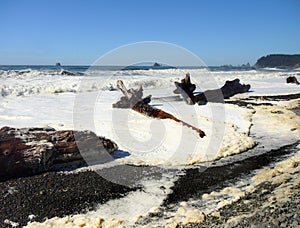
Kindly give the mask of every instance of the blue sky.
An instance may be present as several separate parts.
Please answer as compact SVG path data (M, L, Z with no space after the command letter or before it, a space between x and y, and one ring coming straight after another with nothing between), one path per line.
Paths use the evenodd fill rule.
M173 43L189 50L196 54L208 65L212 65L254 63L261 56L272 53L300 54L300 0L294 0L218 0L189 0L182 1L166 0L138 1L132 0L120 1L112 0L102 1L84 0L80 1L72 0L1 0L0 5L0 65L9 64L53 64L58 61L64 64L91 64L99 57L109 51L122 45L142 41L160 41Z

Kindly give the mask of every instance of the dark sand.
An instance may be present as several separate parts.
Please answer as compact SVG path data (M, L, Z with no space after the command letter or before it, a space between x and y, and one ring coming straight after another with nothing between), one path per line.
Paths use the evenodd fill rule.
M192 199L200 199L204 193L209 193L213 191L217 191L229 186L243 178L247 178L255 170L279 161L283 160L287 155L291 155L298 151L297 146L300 142L284 147L277 150L272 150L259 156L250 157L244 160L226 165L204 169L200 167L199 169L187 169L184 175L177 180L172 188L173 192L169 194L164 203L165 210L174 210L173 206L182 201L186 201ZM221 217L207 216L202 224L190 224L182 227L228 227L224 225L230 217L241 215L254 212L258 208L265 202L266 198L270 197L272 191L276 186L264 182L256 191L247 195L236 202L226 206L220 210ZM280 207L268 208L256 211L257 213L242 222L234 225L234 227L251 227L255 225L254 227L277 227L273 224L291 224L297 221L300 226L300 186L295 191L290 201ZM163 219L163 212L151 214L138 223L141 225L145 225L153 220ZM283 222L278 222L279 216ZM246 205L245 200L251 201Z
M3 222L6 219L20 224L21 226L26 225L29 220L28 216L33 214L36 217L31 221L42 221L46 218L50 218L56 216L64 216L83 212L92 209L98 203L103 203L109 200L109 199L121 197L130 191L135 190L109 182L94 172L90 171L86 171L73 174L61 174L54 172L50 172L34 176L9 180L10 181L0 182L1 207L0 212L0 227L10 227Z
M227 186L234 181L246 174L250 174L253 170L261 168L264 166L268 165L272 162L280 160L284 155L293 153L297 151L296 147L300 142L287 146L285 146L277 150L272 150L259 156L255 156L233 163L223 166L214 167L208 168L204 170L202 168L196 169L190 169L186 170L186 174L180 177L173 188L172 187L173 192L169 195L165 201L165 205L167 206L170 204L179 202L187 200L191 198L200 198L205 193L209 193L216 190L221 189Z
M263 208L263 204L269 200L276 186L268 183L263 183L257 188L255 192L247 194L246 196L231 204L227 205L220 210L220 217L210 216L209 214L201 224L191 224L184 226L179 226L189 228L204 227L238 227L242 228L247 227L256 228L275 227L292 227L296 228L300 227L300 188L299 184L293 191L293 195L289 195L288 201L278 205L276 201L272 204ZM236 216L245 216L233 222L228 222L228 219Z

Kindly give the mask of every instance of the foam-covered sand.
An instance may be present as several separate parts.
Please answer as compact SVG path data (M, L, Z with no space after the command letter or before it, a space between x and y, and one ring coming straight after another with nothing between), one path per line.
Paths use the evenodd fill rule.
M293 192L293 186L299 185L299 175L294 175L299 172L299 151L296 155L289 157L283 161L257 171L250 179L240 180L234 185L229 186L217 191L213 191L209 193L203 194L201 200L193 200L180 202L171 212L165 211L162 219L157 220L149 225L151 227L174 227L191 223L200 224L205 221L206 216L220 217L220 212L224 207L235 203L247 195L254 193L259 186L263 183L268 182L275 185L279 185L272 193L273 197L271 201L265 203L266 207L273 202L275 197L279 207L280 202L284 202L288 200L289 194ZM160 207L162 201L166 194L162 194L157 202L151 205L149 204L142 210L140 215L134 212L130 212L125 216L118 216L119 209L115 209L114 216L109 212L109 208L118 208L118 205L127 205L125 203L142 201L146 199L152 200L158 197L157 192L161 184L154 181L154 187L152 191L152 199L149 192L141 195L133 193L124 199L111 201L107 206L104 205L105 210L100 207L97 212L60 218L53 218L42 224L38 223L32 223L28 227L40 227L57 225L63 223L67 226L74 226L79 222L88 227L95 227L94 223L100 224L104 227L128 227L139 221L144 219L148 212L157 213L165 209ZM263 115L257 120L261 120L262 116L267 116L270 123L275 123L271 121L284 121L283 126L274 125L270 131L266 131L264 138L259 139L260 142L271 140L280 130L282 137L277 143L273 143L272 149L279 148L285 140L289 143L299 140L299 121L300 117L295 115L293 112L286 109L294 107L298 104L298 100L291 102L280 102L280 106L256 106L254 110L247 111L243 110L243 116L251 119L252 128L257 124L261 130L258 136L262 133L265 126L261 121L255 122L255 115ZM233 217L228 220L228 224L235 224L247 217L251 217L253 214L244 214L246 215ZM247 124L239 130L250 128ZM279 110L287 115L277 114ZM295 136L291 138L290 131ZM230 104L228 108L233 108ZM264 124L269 124L266 120ZM122 210L126 210L126 206Z

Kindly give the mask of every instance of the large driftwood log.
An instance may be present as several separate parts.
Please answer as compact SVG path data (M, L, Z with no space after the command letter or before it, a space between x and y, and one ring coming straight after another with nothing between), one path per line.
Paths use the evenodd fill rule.
M76 143L80 143L88 145L93 144L93 148L98 152L112 153L118 149L115 143L105 138L96 136L93 132L84 132L64 130L66 131L57 131L52 128L27 128L19 129L6 127L0 128L0 180L5 180L14 177L26 176L35 174L61 167L69 167L81 165L86 165L85 161L81 155Z
M151 95L147 96L146 98L142 98L143 94L143 90L141 85L137 90L132 89L128 90L127 89L124 84L121 80L117 80L117 86L121 91L124 95L117 103L113 104L113 108L131 108L135 111L147 116L154 118L163 119L171 119L182 124L183 125L191 128L197 132L201 138L205 136L205 133L201 130L181 120L166 112L151 106L149 104L151 100Z
M224 97L226 99L231 97L239 93L244 93L249 91L250 87L250 85L241 84L239 79L237 79L230 81L226 81L224 85L220 89L208 90L207 90L202 93L195 95L194 96L194 91L196 87L195 85L191 83L190 77L191 76L187 73L185 78L181 80L181 83L177 82L175 82L176 89L173 92L177 94L180 93L187 104L205 104L208 102L222 102Z

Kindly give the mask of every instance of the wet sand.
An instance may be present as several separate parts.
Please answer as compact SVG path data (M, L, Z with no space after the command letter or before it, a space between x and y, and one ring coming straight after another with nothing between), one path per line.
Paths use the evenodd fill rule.
M1 206L0 213L0 227L10 227L5 219L19 224L19 226L25 226L29 220L29 215L35 215L30 221L37 221L41 222L48 218L86 212L88 210L92 210L96 204L108 201L109 199L121 197L134 189L115 184L108 181L103 178L96 173L91 171L67 174L54 172L50 172L29 177L14 179L0 183L0 202Z
M271 198L276 187L268 183L264 183L252 193L247 195L236 202L225 206L219 211L219 215L217 216L208 215L201 224L190 224L183 226L178 226L188 228L205 227L242 227L240 228L249 227L293 227L295 228L300 226L300 186L294 189L293 193L289 197L287 201L278 205L276 201L272 204L264 208L264 203Z
M107 201L110 199L121 197L127 194L128 192L138 190L135 188L129 188L109 182L94 172L90 171L76 173L66 174L51 172L29 177L15 179L0 183L1 204L0 221L0 227L9 227L6 220L18 223L22 227L29 221L37 221L41 222L48 218L56 216L61 217L72 214L83 213L89 210L93 210L96 205ZM218 167L212 167L204 170L200 167L197 169L186 169L185 175L181 176L172 189L173 191L166 199L163 206L167 209L175 203L186 200L200 197L205 193L218 190L227 186L235 180L250 173L254 170L278 160L285 155L294 152L297 143L292 145L283 147L278 150L272 150L262 155L249 158L239 162ZM267 196L266 190L271 191L275 186L264 184L253 193L247 195L239 201L224 207L220 212L220 217L208 216L200 226L205 227L220 226L226 222L229 217L241 215L252 210L264 201ZM283 216L283 210L292 216L298 213L300 209L297 203L300 199L298 189L291 200L280 208L275 208L272 212L265 209L236 225L243 227L253 224L259 224L272 225L275 220L269 219L266 221L263 220L268 213L268 218L274 218L274 213ZM160 218L160 214L153 214L144 219L145 222ZM300 215L289 219L287 224L291 224L295 221L300 221ZM199 224L191 224L186 227L199 227ZM29 218L30 215L35 215L31 220ZM245 200L253 202L245 204ZM284 221L290 218L286 215Z

